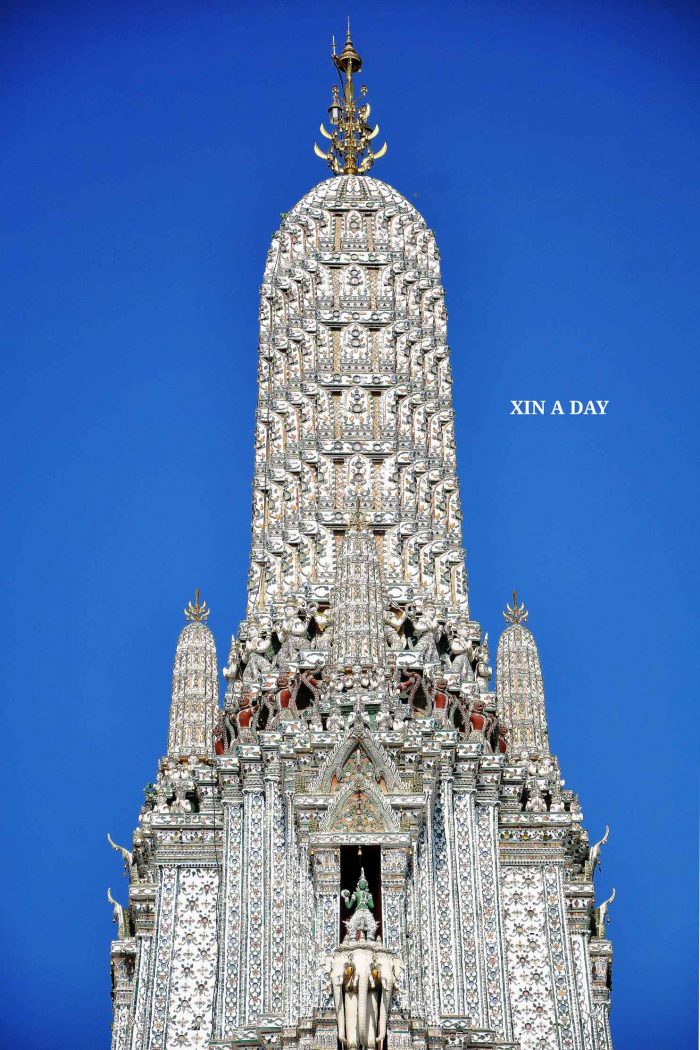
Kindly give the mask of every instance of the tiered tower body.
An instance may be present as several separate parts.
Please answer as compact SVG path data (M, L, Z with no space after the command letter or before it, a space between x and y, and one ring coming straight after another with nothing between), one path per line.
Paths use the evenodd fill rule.
M450 1046L542 1050L610 1050L609 1003L611 948L604 934L609 901L595 910L593 880L601 845L590 848L576 794L565 789L549 747L539 658L523 607L514 602L498 647L497 692L493 693L487 639L469 615L457 478L444 298L434 237L417 211L396 190L359 172L358 160L330 151L328 162L351 170L320 183L285 218L270 247L262 288L251 568L247 615L230 647L224 708L219 709L214 641L198 598L177 644L168 749L141 812L132 851L121 849L130 879L128 906L114 905L119 937L112 944L113 1050L159 1050L249 1047L336 1050L339 1034L350 1049L423 1050ZM341 923L349 917L340 890L354 887L363 866L382 945ZM347 1012L381 1000L389 1017L386 1036L357 1020L351 1033ZM350 76L360 61L350 41L335 63Z

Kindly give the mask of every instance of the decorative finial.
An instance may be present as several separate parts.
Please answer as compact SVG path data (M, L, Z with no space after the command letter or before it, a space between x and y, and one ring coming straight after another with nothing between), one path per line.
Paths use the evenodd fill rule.
M335 128L330 134L322 123L320 127L321 134L331 143L325 153L314 143L314 153L325 160L334 174L362 174L368 172L375 160L385 155L387 148L386 142L375 154L369 144L378 134L379 124L372 129L369 124L370 106L368 102L357 103L365 97L367 89L363 84L356 99L352 76L362 69L362 60L353 45L350 30L350 20L348 16L348 27L345 45L340 55L336 54L335 41L333 37L331 58L339 73L343 95L342 100L337 84L332 87L332 100L328 111L330 122Z
M188 621L193 623L206 622L210 614L210 610L207 606L206 600L200 603L200 589L196 587L195 594L195 598L194 605L191 600L183 611L185 616Z
M351 527L356 531L360 531L366 524L366 520L362 512L361 505L361 500L359 495L356 495L355 504L353 516L351 520Z
M507 605L503 615L507 622L512 625L525 623L527 621L529 614L523 603L518 604L517 595L517 591L513 590L513 603L512 607Z

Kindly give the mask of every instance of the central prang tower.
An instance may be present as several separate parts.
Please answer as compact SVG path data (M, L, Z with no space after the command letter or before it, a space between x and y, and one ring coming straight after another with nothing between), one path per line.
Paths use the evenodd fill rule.
M112 946L113 1050L258 1047L290 1050L432 1050L474 1047L531 1050L611 1050L608 1018L611 950L605 931L611 897L594 909L593 878L605 837L590 848L576 794L565 789L549 743L539 658L524 606L514 598L497 652L497 690L492 692L488 638L470 615L462 541L444 296L435 239L420 215L396 190L367 175L376 157L369 104L354 82L362 64L348 32L343 51L333 56L341 84L333 89L324 154L334 175L314 188L285 216L268 252L261 294L251 567L246 618L230 644L224 706L219 709L216 652L205 603L190 603L176 652L167 754L148 790L131 851L120 847L130 879L128 907L112 901L119 934Z

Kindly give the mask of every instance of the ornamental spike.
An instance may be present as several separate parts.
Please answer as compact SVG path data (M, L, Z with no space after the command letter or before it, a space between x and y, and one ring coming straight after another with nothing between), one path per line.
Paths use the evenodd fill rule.
M193 623L206 622L210 614L210 610L207 606L206 600L200 603L200 589L196 587L195 594L195 600L193 604L191 600L183 611L185 616L188 621Z
M512 606L507 604L503 615L507 622L512 625L521 624L525 623L528 619L529 613L522 601L519 605L517 598L517 591L513 590L513 602Z
M386 141L378 152L371 149L369 144L379 131L378 125L373 128L369 125L370 105L364 101L367 89L362 84L356 97L353 77L362 69L362 60L353 45L349 19L345 45L341 53L337 54L333 37L331 58L339 73L341 84L340 91L336 84L332 89L332 100L329 109L330 122L334 129L330 135L321 124L321 134L331 141L326 152L314 144L314 153L326 161L332 172L337 175L363 174L370 170L375 160L385 155L387 148Z

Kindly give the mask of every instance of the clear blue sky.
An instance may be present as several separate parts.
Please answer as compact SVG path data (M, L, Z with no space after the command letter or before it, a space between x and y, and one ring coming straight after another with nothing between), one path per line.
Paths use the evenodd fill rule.
M342 33L346 9L318 3L18 3L5 5L0 60L2 261L3 641L2 681L4 766L2 1044L12 1049L109 1046L108 886L124 901L127 889L104 832L126 843L166 740L171 663L184 605L198 584L210 605L221 665L243 609L249 542L258 292L268 242L283 213L326 173L310 150L330 98L329 38ZM689 3L568 2L357 3L350 9L374 112L391 147L375 172L414 201L438 235L448 302L459 459L473 611L495 639L513 586L526 600L542 656L552 741L569 786L579 791L591 835L613 828L597 884L601 894L618 887L610 928L615 947L612 1023L616 1050L695 1046L696 804L697 440L699 16ZM510 398L609 399L608 418L511 418Z

